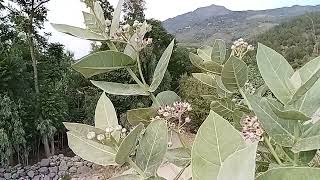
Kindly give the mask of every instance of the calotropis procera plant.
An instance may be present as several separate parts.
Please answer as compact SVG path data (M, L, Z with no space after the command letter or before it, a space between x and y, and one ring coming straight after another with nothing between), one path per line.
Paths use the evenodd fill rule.
M320 179L320 169L316 168L313 160L320 148L320 123L319 119L320 101L319 91L320 83L320 58L314 59L295 72L285 58L275 51L259 43L257 54L257 65L266 84L256 90L249 85L247 76L248 69L246 64L242 59L247 51L254 49L241 39L234 43L229 59L225 60L226 52L225 43L221 40L217 40L213 47L205 47L198 50L198 55L190 53L192 63L206 73L193 74L195 78L210 86L215 87L217 96L211 95L202 96L213 100L211 107L212 111L207 119L199 130L192 151L192 171L193 179L210 180L208 179L257 180L289 179L294 180L313 180ZM235 129L242 129L241 134ZM270 90L272 94L265 95ZM223 117L233 122L229 123ZM234 100L236 95L238 100Z
M180 97L175 93L171 91L161 92L155 96L154 93L158 88L166 72L174 46L174 41L172 41L161 57L153 75L153 79L151 84L147 84L142 72L140 54L141 50L153 42L151 38L145 38L146 33L151 31L152 27L145 22L141 22L135 21L132 25L127 24L121 25L120 20L122 7L124 0L120 0L116 9L112 20L105 19L102 8L98 2L94 0L86 0L85 3L90 8L90 12L83 12L86 28L82 28L59 24L51 24L55 29L61 32L80 38L88 40L101 42L107 44L111 50L94 53L84 57L71 66L87 78L117 69L126 69L136 83L134 84L125 84L113 82L91 81L95 86L104 91L101 96L97 104L95 114L95 126L73 123L65 123L65 127L69 130L68 135L68 140L70 148L78 155L84 159L104 166L129 164L131 168L129 172L112 179L164 179L159 176L158 171L161 164L169 162L177 168L185 169L190 164L191 149L189 145L183 141L181 136L184 132L184 125L192 120L188 116L188 112L192 110L190 104L181 101ZM130 110L127 114L128 122L132 125L132 129L125 129L119 123L114 107L107 94L130 96L149 96L153 102L151 107ZM125 44L123 51L113 42ZM181 176L183 171L176 174L176 180ZM173 138L178 145L173 146ZM138 74L135 73L134 69L138 69Z

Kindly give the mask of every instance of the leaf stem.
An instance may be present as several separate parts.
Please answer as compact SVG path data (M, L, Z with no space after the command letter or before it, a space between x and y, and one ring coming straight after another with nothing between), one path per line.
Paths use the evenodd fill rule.
M160 107L161 105L152 92L151 94L150 92L150 97L154 104L155 104Z
M139 55L137 56L138 68L143 84L146 85L147 85L147 84L145 80L142 70L140 59Z
M276 152L275 151L275 150L271 144L269 137L265 136L264 135L264 140L267 145L269 149L271 154L272 154L279 165L283 165L283 164L280 159Z
M179 180L179 179L186 169L187 168L190 166L191 162L189 162L184 168L180 170L180 171L177 175L173 180Z
M129 159L127 161L130 165L132 167L142 176L143 176L144 179L147 178L144 172L139 168L135 162L134 163L130 157L126 158Z
M244 99L247 103L249 109L252 110L253 110L252 106L251 105L247 99L247 97L245 93L243 92L242 88L239 88L239 91L241 95L242 95Z
M300 134L299 133L299 125L297 122L294 127L294 135L295 139L294 142L295 144L298 140ZM294 153L294 161L296 166L297 166L299 159L299 153Z

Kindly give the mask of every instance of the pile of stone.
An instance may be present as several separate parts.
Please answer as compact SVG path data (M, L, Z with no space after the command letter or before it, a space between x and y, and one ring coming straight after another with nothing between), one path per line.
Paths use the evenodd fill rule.
M43 159L38 163L31 166L26 166L24 167L20 164L13 167L4 168L0 168L0 180L16 179L19 180L58 180L68 175L72 177L76 177L79 175L88 173L92 170L99 169L100 166L84 160L77 156L73 157L66 157L61 154L57 156L53 156L47 159Z

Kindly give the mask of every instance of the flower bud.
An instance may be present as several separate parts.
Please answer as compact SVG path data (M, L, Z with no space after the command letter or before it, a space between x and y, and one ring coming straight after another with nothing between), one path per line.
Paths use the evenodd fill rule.
M111 127L107 127L109 128L106 128L106 133L111 133L115 130Z
M128 24L126 24L122 27L125 32L126 32L130 31L130 27L132 27Z
M105 22L107 26L110 26L112 22L110 22L112 21L108 19L107 18Z
M87 138L90 140L94 139L96 137L96 133L94 132L90 132L87 134Z
M188 118L185 118L185 122L188 123L192 122L191 121L190 117L186 117Z
M121 125L117 125L115 128L116 131L121 131L122 130L122 126Z
M101 134L100 134L97 136L97 140L101 141L105 140L105 135Z
M168 147L172 147L173 145L174 144L170 141L169 143L168 141Z

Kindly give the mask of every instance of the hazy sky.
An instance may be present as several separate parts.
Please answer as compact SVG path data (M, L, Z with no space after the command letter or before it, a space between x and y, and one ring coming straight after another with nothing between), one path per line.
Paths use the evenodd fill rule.
M315 5L320 4L320 0L146 0L147 6L146 14L147 18L153 18L163 20L197 9L197 8L207 6L213 4L218 5L222 5L231 10L248 10L269 9L282 7L296 5ZM49 22L67 24L75 26L84 27L82 15L82 10L85 10L85 5L78 0L51 0L48 5L49 10L48 17ZM90 42L71 37L57 32L51 28L49 24L46 24L46 30L52 32L52 36L49 41L55 42L59 42L65 45L68 50L75 53L76 58L79 58L87 54L91 47ZM108 0L115 6L118 0Z

